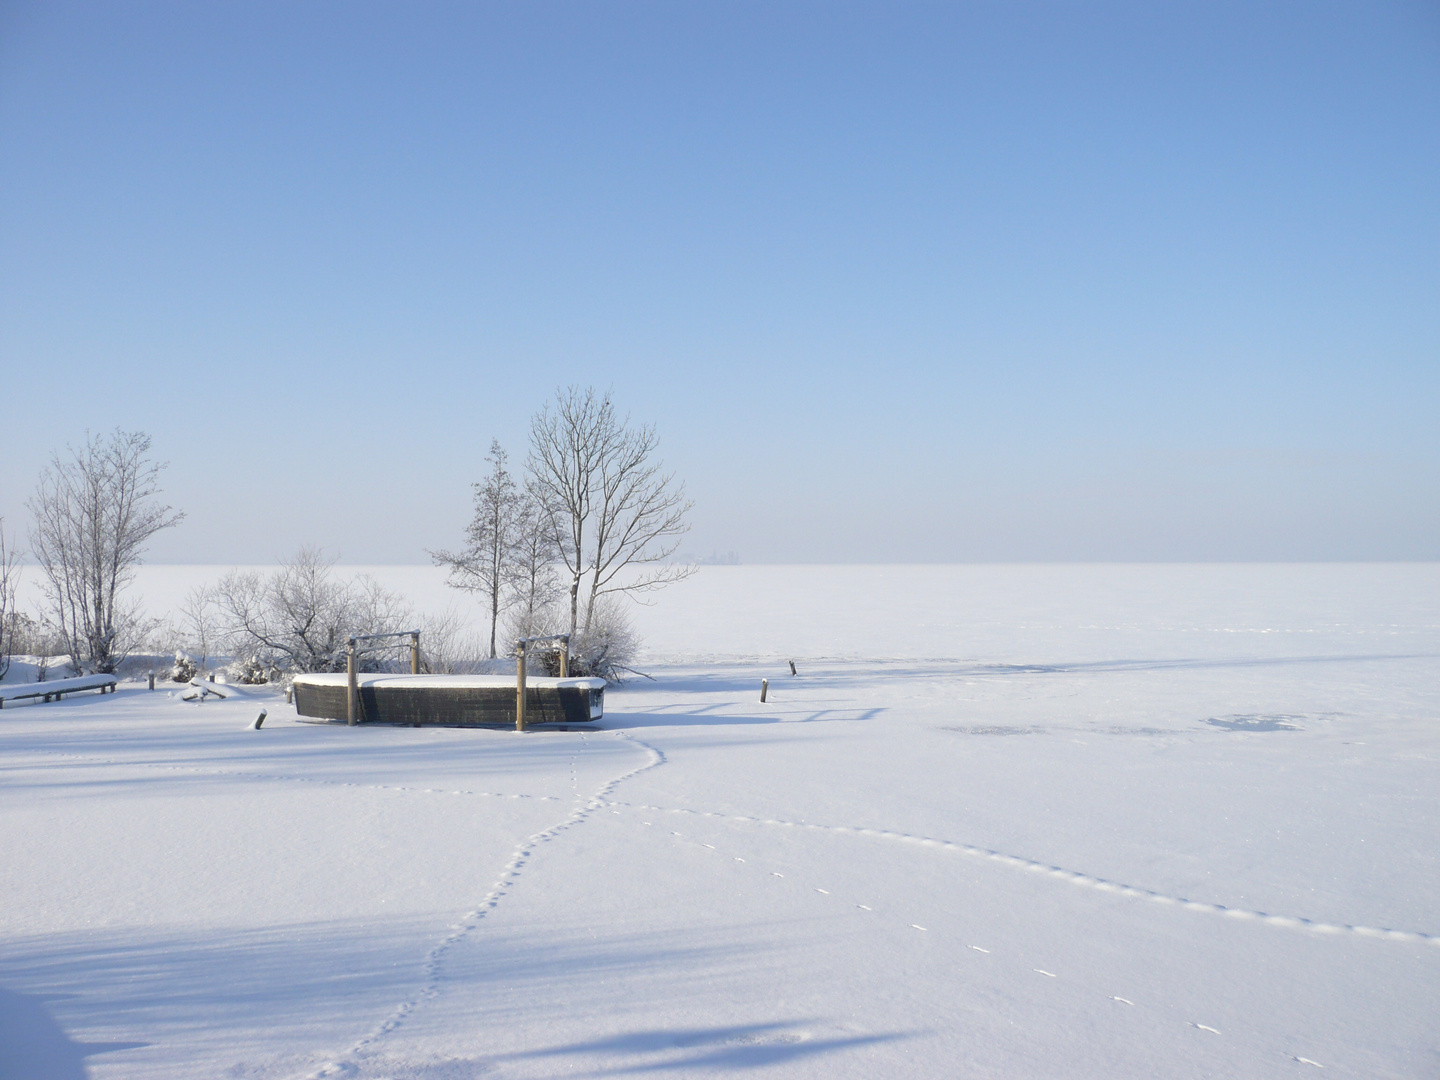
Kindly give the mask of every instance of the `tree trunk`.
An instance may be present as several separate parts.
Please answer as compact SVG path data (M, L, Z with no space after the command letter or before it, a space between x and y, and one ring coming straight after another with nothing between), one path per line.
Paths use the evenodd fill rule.
M596 597L597 581L592 580L589 595L587 599L586 613L584 625L584 632L588 635L592 624ZM596 577L598 580L598 571Z

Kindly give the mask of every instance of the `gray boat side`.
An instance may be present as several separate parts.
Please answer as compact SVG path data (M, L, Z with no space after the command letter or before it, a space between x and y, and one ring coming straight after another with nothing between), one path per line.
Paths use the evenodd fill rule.
M517 688L513 679L490 676L402 675L366 674L357 677L359 721L411 725L470 726L514 725ZM526 726L550 723L587 723L603 718L605 681L598 678L552 678L537 677L526 679ZM347 680L345 673L298 675L293 682L297 714L320 719L346 720L348 703Z

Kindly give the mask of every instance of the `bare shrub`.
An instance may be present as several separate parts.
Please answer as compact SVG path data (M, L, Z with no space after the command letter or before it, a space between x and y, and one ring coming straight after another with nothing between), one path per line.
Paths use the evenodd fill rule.
M623 682L626 675L632 672L640 642L621 597L607 596L598 601L593 612L590 629L573 637L570 643L568 673L571 677L598 677L613 683ZM545 649L535 652L535 661L544 675L559 676L559 650ZM552 618L563 619L564 612L562 608L553 612ZM546 629L542 633L564 632Z
M63 646L54 630L23 612L13 611L6 616L5 625L12 657L26 657L34 665L36 681L46 681L50 665L60 658L68 658Z
M207 671L222 631L221 613L217 607L213 587L201 586L190 590L178 607L175 631L181 642L183 650L195 657L200 672Z
M485 659L486 643L482 635L468 630L460 615L452 609L438 615L421 616L417 624L420 634L421 658L421 672L429 674L464 674L476 672L487 666Z
M9 656L55 656L63 651L55 639L42 624L24 612L12 611L5 616L3 628L0 632L4 636Z
M223 577L214 589L214 604L219 613L220 638L231 655L252 659L254 669L289 674L342 671L346 665L347 642L351 636L393 633L413 629L414 610L402 599L363 574L345 582L333 575L334 558L326 558L317 548L305 547L273 574L233 571ZM361 670L376 670L379 662L395 650L383 645L361 651Z

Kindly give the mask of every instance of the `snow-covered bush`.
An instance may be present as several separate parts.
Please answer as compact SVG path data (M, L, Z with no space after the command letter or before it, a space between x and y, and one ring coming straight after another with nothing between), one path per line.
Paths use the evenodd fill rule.
M172 681L179 683L187 683L196 677L199 672L199 667L193 659L181 649L175 653L171 674Z
M248 658L236 660L225 668L226 677L242 684L251 685L265 684L270 681L271 670L264 665L256 655Z

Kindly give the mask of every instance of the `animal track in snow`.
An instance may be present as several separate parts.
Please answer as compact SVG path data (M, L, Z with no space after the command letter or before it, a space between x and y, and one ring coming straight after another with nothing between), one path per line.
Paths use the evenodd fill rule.
M1353 924L1333 924L1296 916L1286 916L1175 897L1144 888L1124 884L1018 856L966 844L875 828L829 825L673 807L616 802L611 805L646 811L689 815L776 827L803 829L906 843L988 860L1053 877L1071 884L1113 894L1165 904L1182 906L1190 910L1242 920L1258 921L1273 926L1322 934L1353 934L1364 937L1424 943L1440 947L1440 935Z
M642 810L692 814L720 818L736 818L748 822L756 822L762 819L671 808L616 803L612 805ZM1083 978L1078 981L1070 977L1067 982L1075 989L1094 993L1108 1000L1134 1008L1141 1008L1131 999L1107 993L1094 987L1087 987ZM1220 1030L1211 1026L1193 1021L1185 1021L1186 1025L1218 1036L1222 1034ZM1037 967L1031 967L1031 972L1059 981L1057 973ZM671 830L670 835L678 839L680 843L695 845L698 841L685 839L680 832ZM988 956L992 955L991 950L970 943L966 948ZM915 923L906 923L907 928L929 933L928 927ZM855 903L854 908L872 913L874 908L862 903ZM863 830L840 827L833 831L854 832L872 832L872 830ZM820 887L812 887L814 892L828 896L832 895L831 891ZM956 846L947 842L933 841L936 845L952 849ZM1036 863L1027 863L1026 865L1046 870L1056 869ZM1295 1057L1294 1060L1323 1067L1309 1059ZM748 862L744 857L732 856L733 861L742 864ZM777 821L773 822L763 821L767 824L792 825L795 823ZM713 850L718 850L714 844L705 843L698 845ZM779 872L769 871L770 876L781 878L785 876ZM1165 898L1175 903L1184 904L1188 902L1172 898ZM1010 963L1025 963L1017 957L1012 957ZM939 932L943 939L946 935L943 926ZM802 827L820 828L824 826L807 826ZM925 838L911 838L919 841ZM892 836L902 834L882 834Z
M537 844L548 841L581 824L600 809L617 805L607 797L622 783L641 773L667 763L667 759L662 751L623 732L615 731L615 735L639 746L648 753L649 760L606 782L583 804L577 806L561 821L530 836L514 850L500 877L475 907L451 927L449 934L426 955L424 965L424 984L415 996L397 1006L383 1022L352 1046L348 1057L365 1056L371 1047L402 1025L415 1010L438 995L440 991L440 970L446 954L475 930L515 883ZM336 1075L333 1069L354 1069L348 1062L331 1062L319 1072L310 1074L310 1080Z
M394 792L543 801L564 801L559 796L492 792L461 789L420 788L401 785L370 783L318 777L246 771L242 770L127 760L45 750L26 750L25 752L69 760L80 761L99 766L125 767L213 776L220 776L278 782L287 782Z

